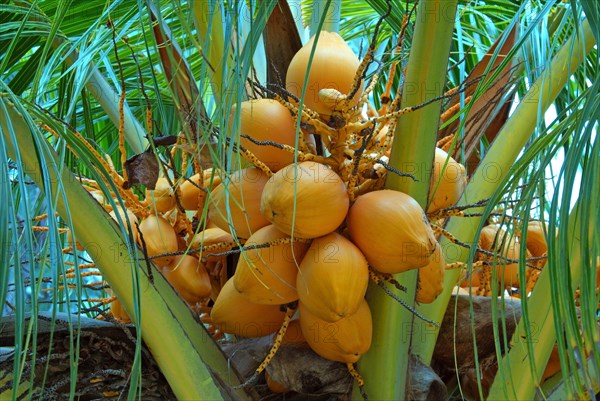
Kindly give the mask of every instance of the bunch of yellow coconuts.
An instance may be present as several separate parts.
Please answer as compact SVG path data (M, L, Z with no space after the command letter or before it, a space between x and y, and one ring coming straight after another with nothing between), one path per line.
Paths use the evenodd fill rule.
M340 36L334 33L322 32L319 37L307 83L304 79L314 38L305 45L292 60L286 76L287 99L256 99L242 102L235 111L238 116L239 143L255 166L232 172L210 169L191 177L174 188L162 177L154 190L146 193L153 210L139 224L147 253L185 300L191 305L213 299L209 322L213 331L248 337L267 335L278 331L286 316L284 305L300 305L289 330L300 335L315 352L325 358L346 363L354 363L370 348L372 334L371 313L365 297L371 269L376 274L392 274L419 268L418 303L432 302L442 291L445 261L423 208L407 194L382 188L387 172L378 161L389 156L393 127L383 123L373 149L365 158L374 161L352 173L348 166L353 163L362 133L345 131L353 121L359 124L370 116L376 116L376 111L365 112L366 99L361 99L362 83L358 88L358 95L349 101L344 97L355 84L360 61ZM465 168L437 148L427 212L455 205L466 184ZM203 231L190 233L185 221L173 217L177 199L184 209L201 214L206 205L208 212ZM240 254L234 275L225 282L223 274L224 252L238 249ZM316 155L314 133L310 126L327 126L331 134L320 138L326 149L322 154ZM345 125L332 127L331 118L342 109ZM298 99L304 86L308 87L303 112L298 111ZM170 255L179 251L199 248L203 251L177 256ZM136 223L137 217L128 211L120 216ZM350 179L359 183L355 189L350 186ZM298 119L302 130L296 135ZM112 313L119 315L118 303Z
M347 179L342 178L339 165L308 160L294 162L294 152L258 143L268 141L295 147L297 114L281 102L270 99L257 99L241 103L239 129L242 145L256 156L273 174L266 173L260 167L252 167L229 174L209 195L208 218L211 223L245 241L234 275L222 288L211 310L211 323L224 332L242 336L261 336L276 332L286 316L282 306L299 301L298 315L293 324L298 325L305 340L315 352L325 358L346 363L356 362L369 348L372 335L371 310L364 299L369 279L369 267L379 273L396 273L420 268L420 276L417 302L432 302L442 290L445 263L439 245L420 205L407 194L374 186L372 190L354 197L349 196ZM347 93L353 84L359 61L346 44L337 34L321 32L306 87L329 89L332 84L339 93ZM438 148L432 183L439 184L430 201L429 211L451 206L458 200L466 182L465 169ZM292 60L286 78L287 90L299 98L313 39ZM325 123L336 110L322 90L317 96L305 96L305 107L317 113ZM304 143L312 143L310 134L302 132ZM352 146L351 141L336 146ZM357 101L349 106L356 107Z
M474 271L471 277L460 282L462 287L471 287L471 292L475 295L488 296L492 295L493 268L496 267L496 281L498 290L521 288L519 273L520 243L523 239L523 235L510 235L500 224L489 224L482 229L478 243L478 248L489 253L478 252L476 259L487 263ZM531 266L526 267L525 287L520 292L520 296L525 297L532 291L539 275L547 260L547 225L540 221L530 221L527 226L526 251L526 258Z

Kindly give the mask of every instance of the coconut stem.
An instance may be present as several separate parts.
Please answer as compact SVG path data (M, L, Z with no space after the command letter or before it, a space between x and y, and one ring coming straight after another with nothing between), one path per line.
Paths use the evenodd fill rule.
M364 380L360 374L355 367L353 363L348 362L346 365L349 372L356 382L356 383L361 394L364 400L364 401L368 401L368 396L364 388Z

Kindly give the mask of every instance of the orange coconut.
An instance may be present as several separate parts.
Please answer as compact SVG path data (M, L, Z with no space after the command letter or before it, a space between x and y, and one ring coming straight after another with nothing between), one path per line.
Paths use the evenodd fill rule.
M278 229L287 234L302 238L314 238L325 235L333 231L343 222L349 207L349 200L344 182L331 168L319 163L308 161L285 167L271 177L265 186L261 200L261 211L265 218L275 225Z
M128 324L132 322L132 320L126 311L121 302L117 299L112 302L111 301L110 309L112 316L118 321L122 323Z
M444 258L442 254L441 247L437 243L435 251L431 257L429 264L419 269L418 278L418 288L416 294L416 301L420 303L431 303L443 292L444 276L446 265Z
M473 288L481 286L480 285L480 274L479 270L474 269L472 272L470 277L467 277L467 273L468 272L464 271L461 276L460 286L464 288L465 287L469 287L469 286Z
M436 147L435 152L433 174L430 181L430 187L428 201L429 206L427 210L428 214L437 210L450 207L456 204L463 192L467 182L466 171L464 166L457 162L444 151Z
M221 181L220 177L216 174L212 175L212 169L207 169L203 171L203 179L201 184L200 179L200 175L199 173L192 176L188 180L184 180L180 186L180 202L183 208L187 210L202 210L207 196L206 192L202 190L199 186L203 186L205 189L209 189L217 187Z
M209 262L220 260L222 257L210 256L206 255L213 253L218 253L230 250L235 245L234 240L231 234L217 227L207 228L193 236L189 243L190 249L198 249L200 248L205 249L210 246L218 244L222 245L220 249L213 252L199 252L195 254L199 259L206 257Z
M164 213L172 209L176 206L176 200L174 191L169 182L166 178L162 177L157 180L154 190L146 190L146 199L150 205L153 205L155 209L158 213Z
M380 190L367 193L358 197L348 214L347 222L351 239L360 249L367 259L370 265L377 270L386 273L397 273L426 266L437 244L434 234L420 205L410 196L401 192L390 190Z
M326 359L346 363L354 363L365 353L369 350L372 338L372 316L367 302L363 299L355 313L333 323L321 319L307 308L300 301L299 308L300 324L305 338L312 349L319 355Z
M256 168L248 168L236 172L232 174L213 190L209 198L210 203L208 213L209 220L218 227L235 235L240 238L249 238L256 230L269 224L268 220L260 213L260 205L263 189L269 178L265 173Z
M104 207L107 208L107 207L112 209L107 203L103 193L99 190L92 190L88 192L96 201Z
M561 367L560 362L558 351L558 346L555 344L551 352L550 357L546 366L544 372L542 376L542 382L553 376L561 371Z
M297 287L299 298L306 308L323 320L333 322L356 313L366 293L369 277L367 261L358 248L350 240L334 232L314 240L301 263L297 279Z
M266 383L269 389L274 393L285 393L291 391L288 387L281 383L273 379L269 373L265 371L265 375Z
M519 260L519 244L516 236L512 236L499 226L494 223L483 228L478 242L478 246L485 250L496 253L503 258L495 258L495 267L497 271L496 277L499 284L505 287L519 287L519 264L505 260L506 258L514 260ZM477 256L479 260L490 261L494 260L493 256L480 253Z
M546 223L539 221L529 221L527 229L527 233L526 244L527 248L533 257L538 257L543 255L547 250L547 244L546 237L548 230Z
M330 116L336 107L336 97L331 95L327 89L332 89L341 94L348 94L351 89L360 61L345 41L336 33L321 31L314 54L310 68L304 101L306 106L324 116ZM306 73L309 67L308 62L316 37L312 37L295 55L289 65L286 76L286 89L296 96L301 97ZM351 105L356 106L359 100L359 95L362 91L362 85L357 94L354 95Z
M139 224L139 229L142 234L148 256L153 257L157 255L176 252L178 249L178 240L175 231L166 219L160 216L150 215ZM163 267L171 263L174 258L173 256L163 256L152 260L158 267ZM140 246L142 240L140 237L139 239Z
M281 326L285 318L285 314L278 305L267 305L255 304L248 301L236 290L231 278L223 287L217 298L211 311L211 317L213 324L223 332L245 337L261 337L276 332Z
M270 141L295 147L296 135L296 125L290 111L278 101L271 99L255 99L240 103L240 124L239 129L240 135L246 135L258 141ZM251 152L274 172L292 163L295 157L292 153L267 145L259 145L245 138L240 138L241 144ZM232 119L236 112L235 108L232 112Z
M189 255L181 255L175 257L173 261L167 266L163 268L162 272L165 277L177 291L184 300L190 304L194 304L211 295L211 283L210 278L204 264L194 257Z
M306 343L306 340L302 332L302 331L299 319L291 320L281 342L282 345L287 344L301 344ZM273 342L276 337L276 332L273 336Z
M309 247L309 243L296 241L292 243L286 243L263 248L244 251L240 256L233 279L235 287L245 298L254 303L279 305L289 303L298 299L298 294L296 290L296 278L300 262ZM258 230L247 240L244 246L249 248L253 245L259 245L282 239L290 239L287 235L278 230L272 224Z

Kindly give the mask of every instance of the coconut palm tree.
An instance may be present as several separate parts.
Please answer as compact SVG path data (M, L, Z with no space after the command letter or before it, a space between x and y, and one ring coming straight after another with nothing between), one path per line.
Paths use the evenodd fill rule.
M149 244L135 245L136 227L121 218L117 227L105 210L137 202L160 173L175 179L191 176L201 166L231 172L250 166L235 146L241 140L236 125L240 101L272 95L285 87L285 72L294 54L311 36L325 30L339 32L357 54L374 59L361 78L374 86L368 101L379 110L391 95L397 109L415 107L397 119L387 170L412 173L416 180L390 172L384 186L410 195L427 211L430 167L438 140L446 137L449 153L466 167L469 181L457 205L465 213L445 218L439 240L447 265L443 291L432 304L417 304L418 268L393 276L406 290L371 284L366 295L373 317L373 344L356 366L366 383L353 396L395 400L405 399L410 391L410 354L428 366L433 358L441 321L455 306L456 285L462 274L469 279L478 267L478 240L485 225L494 222L504 226L508 241L519 236L519 288L526 288L526 274L539 259L527 257L526 236L529 220L546 220L547 260L531 293L521 290L520 317L513 332L506 329L513 317L505 302L491 303L493 329L488 338L494 343L497 368L490 374L476 357L470 391L460 376L448 390L458 399L590 399L599 391L600 358L598 320L598 294L600 150L597 132L600 107L597 42L600 35L600 8L595 2L535 1L382 0L242 1L143 2L124 0L109 3L11 0L0 7L0 129L0 203L0 261L2 312L0 322L12 320L14 344L1 350L0 394L8 399L53 397L60 391L77 394L82 333L80 318L101 316L109 309L97 300L115 295L134 322L137 343L127 375L129 400L142 394L143 339L177 399L249 399L254 396L239 386L246 379L233 371L220 346L160 272L148 260ZM37 333L48 319L51 332L61 325L68 328L67 374L61 383L46 382L53 358L38 354ZM541 379L553 349L560 361L560 373L547 380ZM473 314L469 321L454 320L454 326L478 326ZM491 280L491 292L499 295L501 283ZM494 278L501 258L490 261ZM195 216L203 222L208 205Z

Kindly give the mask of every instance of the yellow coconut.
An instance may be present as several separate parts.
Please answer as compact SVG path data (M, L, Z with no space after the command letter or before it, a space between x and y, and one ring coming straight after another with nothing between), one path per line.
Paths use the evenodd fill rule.
M218 250L207 252L199 252L194 254L200 259L205 258L210 262L216 261L221 259L221 257L211 256L207 256L210 254L223 252L232 249L235 244L231 234L217 227L208 228L194 235L189 243L190 249L198 249L200 248L205 249L212 246L220 245Z
M223 287L217 298L211 311L211 317L213 324L223 332L245 337L261 337L276 332L281 326L285 318L285 314L278 305L267 305L255 304L248 301L236 290L231 278Z
M240 135L246 135L257 141L270 141L295 147L296 138L295 134L296 126L294 119L288 109L276 100L270 99L256 99L247 101L241 103L240 112L240 124L239 129ZM248 139L241 137L241 144L272 170L275 172L292 163L294 159L294 154L270 145L259 145ZM232 112L232 118L236 114L235 108Z
M302 238L314 238L325 235L333 231L343 222L349 207L349 200L344 182L331 168L319 163L309 161L287 166L272 176L264 187L261 202L261 211L265 218L286 234Z
M492 224L483 228L477 245L482 249L493 252L503 258L495 258L496 275L498 283L506 288L513 287L519 288L519 267L518 263L513 263L505 259L519 260L519 244L516 236L512 236L498 225ZM490 262L494 261L494 257L490 255L486 255L480 252L477 256L478 259ZM486 267L490 270L494 265Z
M355 313L333 323L321 319L307 308L301 301L299 305L300 319L300 324L305 338L312 349L319 355L326 359L346 363L353 363L358 361L361 355L369 350L372 338L372 316L367 302L363 299Z
M558 346L555 344L551 352L550 357L546 366L544 372L542 376L542 382L553 376L561 371L561 367L560 362L558 351Z
M175 231L166 219L160 216L150 215L139 224L139 229L142 234L143 240L146 246L148 256L151 257L167 253L175 253L178 249L178 239ZM158 267L164 267L173 261L174 256L164 256L152 259ZM142 238L139 238L139 244L142 245Z
M260 213L260 205L263 189L269 178L265 173L256 168L247 168L234 173L213 190L209 198L209 205L208 216L212 223L223 230L247 240L255 231L271 223Z
M287 344L301 344L306 343L306 339L303 334L302 331L299 319L291 320L289 324L285 334L281 342L282 345ZM273 342L276 337L276 332L273 336Z
M162 177L157 180L156 185L154 190L146 190L146 199L150 205L152 205L158 213L164 213L172 209L176 206L176 200L174 191L169 182L166 178Z
M299 298L306 308L323 320L333 322L356 313L366 292L369 278L367 261L358 248L350 240L334 232L316 239L312 243L300 265L300 271L297 278L297 287Z
M358 197L348 214L347 222L351 239L360 249L372 267L381 272L388 273L397 273L422 267L428 264L437 244L434 234L421 207L412 197L399 191L387 190L371 191Z
M105 207L107 206L106 203L106 201L103 193L99 190L93 190L88 192L90 193L90 194L97 202Z
M538 279L542 269L544 268L547 260L547 252L548 248L547 244L548 224L542 221L529 221L527 229L527 235L526 242L528 257L539 258L530 263L536 266L536 268L528 267L526 268L527 274L527 293L531 292ZM522 235L519 239L522 241Z
M240 256L233 279L235 287L245 298L254 303L279 305L289 303L298 299L298 294L296 290L296 278L300 263L309 246L306 242L295 241L294 243L285 243L268 247L244 251ZM268 243L276 240L289 239L287 235L278 230L272 224L258 230L248 239L244 246L249 247Z
M459 199L463 192L467 182L466 171L464 166L457 162L444 151L436 147L435 152L433 174L430 181L430 187L428 201L429 205L427 211L429 213L434 212L440 209L447 208L455 205Z
M546 236L548 232L548 228L545 222L539 221L529 221L527 229L527 233L526 244L527 248L533 257L538 257L543 255L547 250L547 245Z
M176 256L172 262L162 270L164 276L171 284L185 301L192 305L197 303L211 295L211 283L210 278L204 264L194 257L189 255Z
M416 301L420 303L432 303L439 295L443 291L444 283L444 276L446 265L444 258L442 254L441 248L438 244L430 260L429 264L419 269L418 278L418 288L416 294Z
M183 181L179 188L181 193L180 202L183 208L187 210L202 210L207 196L207 192L203 191L199 186L209 190L218 186L221 181L220 177L216 174L212 175L212 169L207 169L203 171L203 179L201 184L200 179L200 175L199 173L192 176L187 180Z
M461 276L460 286L464 288L465 287L469 287L469 286L473 288L481 286L480 285L480 274L479 270L474 269L472 272L470 277L467 277L467 273L465 270Z
M273 379L270 374L267 371L265 374L266 383L269 389L274 393L286 393L290 391L288 387L281 383Z
M132 322L132 320L126 311L121 302L117 299L112 302L111 301L110 309L112 316L118 321L122 323L128 324Z
M331 115L336 105L335 98L326 89L333 89L342 94L348 94L351 89L360 61L345 41L336 33L321 31L311 64L304 100L307 107L325 116ZM289 65L286 76L286 89L296 96L300 98L306 74L309 67L308 63L315 39L313 36L296 54ZM352 105L357 106L362 87L362 83L358 93L354 95Z

